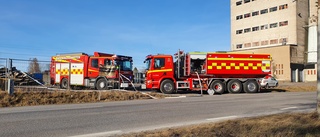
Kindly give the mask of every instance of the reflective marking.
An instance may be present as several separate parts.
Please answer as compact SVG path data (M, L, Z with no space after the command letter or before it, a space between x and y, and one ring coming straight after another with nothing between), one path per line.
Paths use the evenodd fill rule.
M209 121L214 121L225 120L238 118L238 116L227 116L225 117L221 117L215 118L205 119Z
M119 130L114 130L116 131L101 132L100 133L86 134L81 135L71 136L69 137L100 137L111 136L115 134L121 133L123 131Z
M299 107L289 107L285 108L279 109L282 110L295 109Z

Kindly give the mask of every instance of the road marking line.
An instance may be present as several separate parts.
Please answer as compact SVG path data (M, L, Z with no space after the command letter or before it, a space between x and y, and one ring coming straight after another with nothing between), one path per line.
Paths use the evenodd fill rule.
M115 134L123 132L120 130L116 130L114 131L103 132L97 133L87 134L72 136L68 136L71 137L101 137L104 136L102 137L114 135Z
M176 97L164 97L169 99L172 98L185 98L187 96L180 96Z
M225 116L227 117L223 117L213 118L207 119L205 120L211 121L215 121L224 120L237 118L239 116Z
M299 107L289 107L285 108L279 109L282 110L295 109Z

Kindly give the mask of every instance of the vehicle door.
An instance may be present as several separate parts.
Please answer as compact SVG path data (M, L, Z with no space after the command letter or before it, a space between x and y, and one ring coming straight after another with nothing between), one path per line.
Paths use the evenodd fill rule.
M153 70L151 76L151 78L155 81L159 81L165 74L166 76L165 65L165 58L154 58L153 66Z
M94 78L99 76L99 58L91 58L89 59L88 70L88 75L90 78Z

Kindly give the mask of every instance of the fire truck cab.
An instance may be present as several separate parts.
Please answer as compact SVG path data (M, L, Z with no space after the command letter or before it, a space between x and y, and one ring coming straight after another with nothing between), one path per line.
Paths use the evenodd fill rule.
M127 87L133 79L132 62L132 57L120 55L103 53L98 52L94 52L94 55L89 55L85 53L59 54L52 57L51 62L50 68L51 74L50 73L51 80L51 84L58 85L62 88L66 89L70 85L71 88L76 86L81 87L87 87L94 88L100 90L104 90L112 88L117 88L118 86Z
M162 91L167 91L172 92L174 89L174 85L173 85L176 81L176 79L174 75L174 66L173 57L170 55L148 55L146 58L145 62L146 66L146 76L145 74L146 80L145 79L146 88L149 89L159 89Z

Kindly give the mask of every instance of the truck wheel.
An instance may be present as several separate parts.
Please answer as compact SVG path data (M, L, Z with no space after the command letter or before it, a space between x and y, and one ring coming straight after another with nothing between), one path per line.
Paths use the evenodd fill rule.
M235 79L230 81L229 81L227 85L227 88L230 93L241 93L242 89L242 85L240 81Z
M107 90L108 89L107 86L108 88L107 81L103 78L102 78L97 81L95 86L97 90Z
M244 83L244 91L247 93L256 93L257 92L259 87L257 82L254 80L250 80Z
M68 79L67 78L63 78L61 81L60 86L60 88L65 89L67 89L69 85Z
M214 91L215 93L222 94L225 90L225 88L223 82L219 80L215 80L215 82L214 80L210 86L210 89Z
M165 94L172 94L174 90L174 84L171 80L167 79L163 81L162 80L160 87L160 91Z

